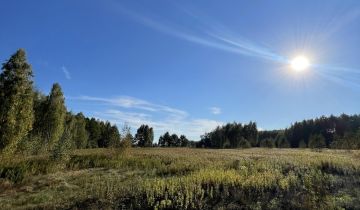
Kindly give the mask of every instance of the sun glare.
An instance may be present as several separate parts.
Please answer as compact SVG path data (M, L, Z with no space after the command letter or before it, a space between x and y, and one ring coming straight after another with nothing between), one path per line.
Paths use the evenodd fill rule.
M296 71L302 71L306 69L310 66L310 63L307 57L300 55L302 56L298 56L291 60L290 64L292 69Z

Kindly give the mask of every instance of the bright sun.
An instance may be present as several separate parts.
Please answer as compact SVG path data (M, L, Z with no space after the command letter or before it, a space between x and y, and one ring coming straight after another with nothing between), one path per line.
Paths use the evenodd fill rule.
M302 71L306 69L310 66L310 63L307 57L300 55L302 56L298 56L291 60L290 64L292 69L296 71Z

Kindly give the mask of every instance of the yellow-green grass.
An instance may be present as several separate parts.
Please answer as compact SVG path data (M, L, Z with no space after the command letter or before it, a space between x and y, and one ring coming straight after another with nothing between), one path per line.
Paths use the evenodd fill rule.
M53 162L46 155L31 157L21 157L1 160L0 167L0 208L5 209L163 209L309 209L360 209L360 151L330 150L324 150L316 151L304 149L263 149L259 148L232 150L195 149L179 148L133 148L128 151L120 151L108 149L75 150L67 162Z

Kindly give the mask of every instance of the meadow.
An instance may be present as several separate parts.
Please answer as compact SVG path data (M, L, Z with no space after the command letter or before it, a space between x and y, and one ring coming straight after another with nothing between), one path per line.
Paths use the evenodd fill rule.
M0 164L0 203L1 209L360 209L360 151L352 150L343 150L277 149L268 149L262 148L217 150L209 149L167 148L132 148L128 150L112 149L90 149L74 151L67 160L61 162L50 159L47 155L35 156L20 156L9 159L2 158Z

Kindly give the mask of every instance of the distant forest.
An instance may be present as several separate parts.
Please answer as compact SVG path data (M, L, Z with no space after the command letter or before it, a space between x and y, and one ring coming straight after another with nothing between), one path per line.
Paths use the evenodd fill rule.
M197 145L198 147L219 148L245 148L252 147L303 148L323 148L346 149L360 149L360 115L350 115L342 114L340 117L333 116L327 117L323 116L319 118L307 120L295 123L288 128L283 130L263 131L258 131L256 123L250 122L249 124L229 123L223 126L217 128L211 132L202 136L201 140Z
M360 115L354 115L350 116L345 114L338 116L322 117L295 123L285 130L259 131L255 122L244 124L234 122L218 127L212 131L201 136L201 141L190 141L183 135L171 134L167 132L160 137L157 144L153 144L154 136L153 128L148 125L143 125L138 128L136 134L132 135L129 126L125 125L120 132L117 126L110 123L93 118L89 118L80 113L74 114L66 108L64 95L59 84L54 84L48 96L44 94L34 88L32 68L26 59L26 54L24 50L20 49L3 64L0 76L0 151L4 154L10 154L27 152L33 154L48 152L55 158L63 158L70 151L74 149L94 148L101 147L124 148L132 146L145 147L187 147L210 148L248 148L252 147L285 148L321 148L360 149Z

